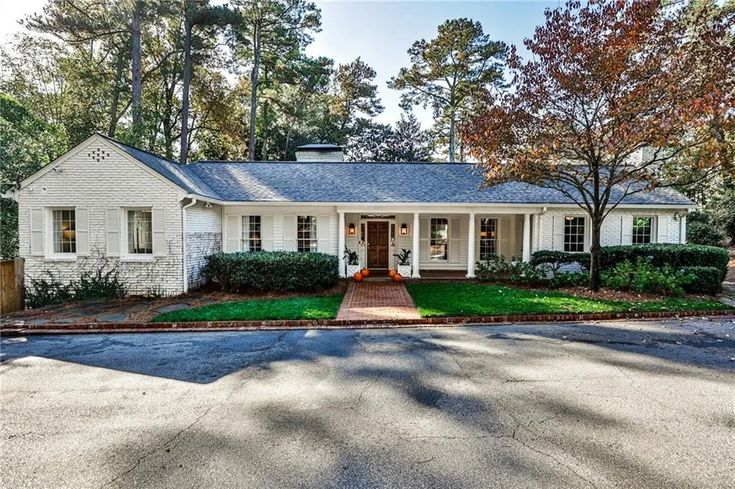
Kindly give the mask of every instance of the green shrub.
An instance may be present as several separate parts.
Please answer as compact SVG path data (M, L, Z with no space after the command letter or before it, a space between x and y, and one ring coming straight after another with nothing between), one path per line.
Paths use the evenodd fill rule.
M48 278L32 279L30 286L25 289L25 299L27 307L34 308L77 300L85 300L123 297L127 295L127 288L119 279L119 274L116 268L106 271L104 267L88 272L83 272L79 280L65 284L55 278L50 272Z
M550 288L573 287L584 285L589 282L589 272L575 271L577 272L560 272L553 275L548 284Z
M529 263L535 266L544 266L553 270L557 270L562 266L576 263L585 269L589 269L590 258L590 254L586 252L580 252L574 253L561 251L547 250L540 250L533 253Z
M541 283L545 281L545 273L530 263L518 261L507 262L504 256L492 256L490 259L476 262L476 275L479 280L484 281L511 283L531 285Z
M691 276L690 281L684 287L685 291L692 293L709 294L714 295L722 291L722 283L720 271L717 267L695 266L697 267L683 267L680 271Z
M602 272L601 276L603 284L607 287L617 290L631 291L640 293L647 292L665 295L672 295L679 296L684 294L684 287L694 279L687 273L667 265L663 266L656 266L649 260L643 257L638 257L634 263L628 260L621 261L612 268Z
M273 252L261 251L259 252L217 253L206 258L203 274L210 282L217 283L222 289L230 291L242 291L247 289L285 291L329 289L338 282L338 257L329 254L279 251Z
M649 244L647 245L636 245L610 246L602 248L601 269L607 270L626 260L635 263L638 258L645 258L655 267L669 266L678 269L693 266L712 266L718 268L723 281L727 273L729 257L727 249L709 246L689 244Z
M127 289L119 279L119 274L117 270L113 269L106 272L102 269L98 269L93 272L86 272L82 274L78 282L73 282L72 286L75 300L85 300L101 298L110 298L123 297L127 295Z
M25 288L25 302L27 307L32 308L36 308L48 305L64 303L73 300L73 293L71 284L63 284L52 276L52 274L48 273L48 278L32 279L30 285Z
M687 243L694 244L722 247L725 239L725 236L723 232L713 227L712 225L694 222L696 223L687 224Z

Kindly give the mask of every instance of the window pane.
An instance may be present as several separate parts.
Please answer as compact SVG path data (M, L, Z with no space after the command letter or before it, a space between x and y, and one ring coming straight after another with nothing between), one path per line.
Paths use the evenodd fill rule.
M52 212L53 228L53 245L55 253L76 253L75 210L55 210Z
M580 252L584 251L585 220L584 217L576 217L566 216L564 224L564 251L571 252Z
M480 260L487 260L498 254L497 253L497 219L491 218L482 218L480 222Z
M128 252L131 254L152 254L152 212L145 210L130 210L127 212L128 220L127 224L128 228Z
M248 229L249 249L251 251L262 251L261 228L261 216L249 216L249 231Z
M297 216L297 250L301 252L317 252L316 216Z
M647 244L651 243L652 235L652 217L633 217L632 244Z
M446 261L448 258L448 220L444 218L432 218L430 222L430 243L429 258L433 261Z

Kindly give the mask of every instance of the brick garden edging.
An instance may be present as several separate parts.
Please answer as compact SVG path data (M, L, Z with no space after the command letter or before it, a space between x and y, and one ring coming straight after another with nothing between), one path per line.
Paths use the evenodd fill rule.
M402 328L422 326L449 326L475 324L590 321L624 319L640 319L713 316L735 316L735 309L727 310L681 311L660 311L629 313L621 312L609 313L561 314L529 314L457 317L435 317L415 319L375 320L280 320L258 321L173 322L151 323L88 323L72 324L50 323L34 325L19 325L5 324L0 326L0 335L62 334L83 333L107 333L111 332L128 333L161 332L248 331L267 330L300 329L361 329Z

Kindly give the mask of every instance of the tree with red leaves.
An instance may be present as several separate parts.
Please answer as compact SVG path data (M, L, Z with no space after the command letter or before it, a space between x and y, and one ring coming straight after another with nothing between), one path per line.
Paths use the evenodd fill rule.
M584 5L570 0L564 7L546 12L546 21L525 44L533 59L524 62L513 47L507 64L513 77L508 91L488 90L481 99L470 122L463 127L463 136L472 156L478 160L487 184L517 180L557 189L589 214L591 229L590 289L597 290L600 285L600 230L605 217L629 195L672 184L684 181L683 177L706 178L713 172L732 170L735 157L735 45L733 38L734 12L710 2L664 4L653 0L591 0Z

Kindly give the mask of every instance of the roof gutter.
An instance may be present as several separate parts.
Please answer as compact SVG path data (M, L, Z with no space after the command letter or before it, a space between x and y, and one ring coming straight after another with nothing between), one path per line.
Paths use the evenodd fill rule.
M507 202L486 203L476 202L413 202L409 201L401 202L370 202L344 201L340 202L332 201L230 201L189 193L184 197L226 206L268 205L283 206L295 205L300 206L306 205L337 206L373 206L386 207L410 205L424 207L526 207L563 208L574 207L578 205L573 203ZM650 203L640 203L638 204L618 204L616 208L636 208L655 207L661 209L693 209L698 206L693 203L670 204Z

